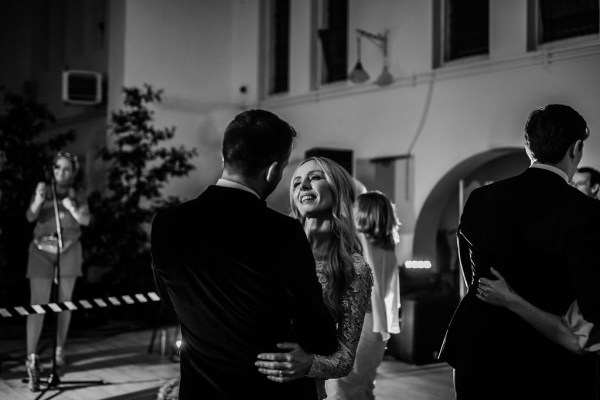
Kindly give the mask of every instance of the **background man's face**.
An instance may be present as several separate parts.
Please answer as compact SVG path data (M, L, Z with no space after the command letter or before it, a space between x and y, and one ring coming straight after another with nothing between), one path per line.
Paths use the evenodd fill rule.
M590 183L590 173L586 172L580 173L582 172L576 172L573 177L572 182L573 186L575 187L583 193L590 197L595 197L593 193L592 194L592 189Z

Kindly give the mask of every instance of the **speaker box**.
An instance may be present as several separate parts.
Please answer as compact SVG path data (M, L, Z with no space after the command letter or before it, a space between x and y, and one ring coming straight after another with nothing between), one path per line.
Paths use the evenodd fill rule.
M448 325L458 302L455 297L430 295L416 297L411 295L401 298L401 332L392 336L388 342L387 353L396 358L412 364L425 364L438 362L437 358Z
M306 150L305 155L306 158L315 156L318 157L325 157L330 159L337 163L344 168L348 172L353 176L353 150L344 149L322 148L313 148Z

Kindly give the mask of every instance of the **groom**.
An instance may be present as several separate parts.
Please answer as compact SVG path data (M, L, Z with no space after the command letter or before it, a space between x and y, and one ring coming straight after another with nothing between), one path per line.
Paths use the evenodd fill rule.
M586 321L600 325L600 203L584 195L568 183L577 169L589 131L585 119L577 112L567 105L551 104L531 112L525 128L526 149L532 166L517 176L476 189L471 194L462 213L458 233L460 261L469 289L456 310L446 334L440 357L454 368L454 381L457 400L484 399L594 399L595 383L594 354L577 355L556 344L535 331L528 323L506 309L484 303L476 297L478 278L483 277L495 279L488 269L493 266L503 275L517 293L544 311L562 316L576 298Z
M226 128L222 148L224 166L221 178L195 199L157 214L153 221L151 238L153 266L157 288L163 301L174 310L180 323L183 343L180 356L181 374L179 400L199 399L223 400L248 398L316 400L316 386L313 379L305 378L283 384L271 381L258 372L254 364L259 353L278 351L276 343L297 341L314 353L332 354L336 345L335 325L325 306L310 245L299 222L267 207L265 200L281 180L283 171L288 163L296 133L290 125L272 113L262 110L248 110L237 115Z

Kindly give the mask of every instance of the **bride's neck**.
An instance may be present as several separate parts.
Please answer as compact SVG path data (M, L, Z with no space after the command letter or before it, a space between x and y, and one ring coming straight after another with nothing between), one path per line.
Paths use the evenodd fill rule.
M331 220L329 219L307 218L304 225L307 237L311 245L315 259L319 260L325 258L331 237Z

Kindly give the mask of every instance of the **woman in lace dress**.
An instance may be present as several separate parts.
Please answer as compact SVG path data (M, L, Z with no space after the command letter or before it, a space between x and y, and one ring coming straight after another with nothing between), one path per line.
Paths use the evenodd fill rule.
M306 353L297 343L282 343L278 345L283 353L269 353L259 354L257 364L260 372L266 375L268 379L279 382L287 382L306 376L316 378L319 400L327 397L325 390L325 379L345 377L352 369L366 311L369 305L374 276L362 255L362 248L354 223L353 206L356 196L355 186L352 177L340 166L329 159L320 157L312 157L303 161L295 171L290 188L291 214L302 222L315 256L318 277L323 289L325 303L337 322L338 347L334 354L326 356Z

